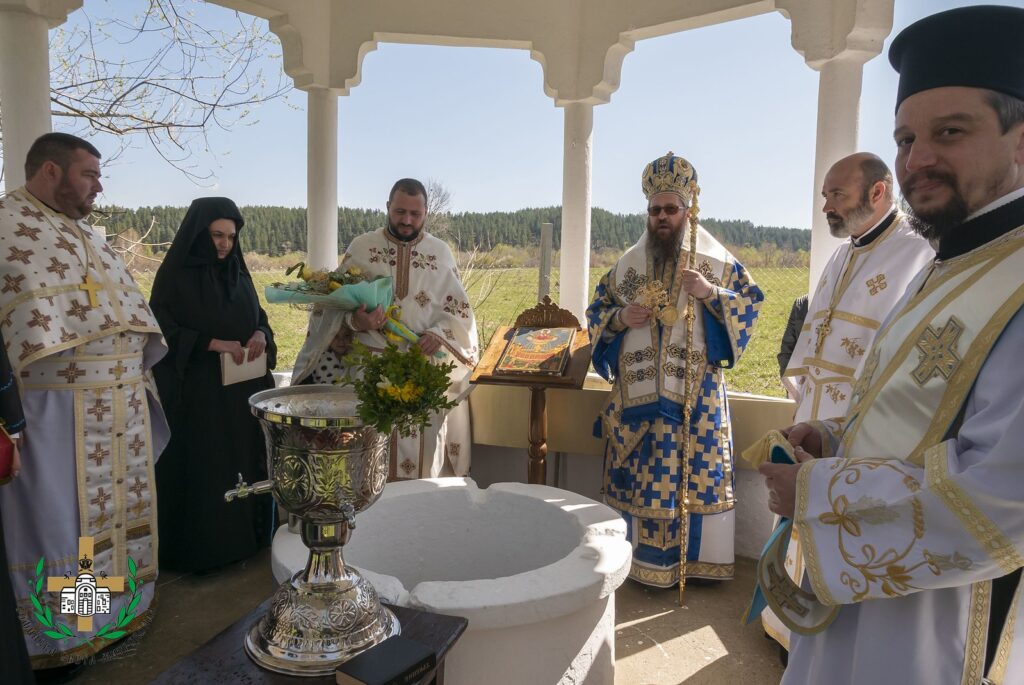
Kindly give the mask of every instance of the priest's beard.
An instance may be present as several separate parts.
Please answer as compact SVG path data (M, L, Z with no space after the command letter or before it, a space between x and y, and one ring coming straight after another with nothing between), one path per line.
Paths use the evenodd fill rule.
M405 236L400 233L397 226L388 218L388 232L396 239L403 242L410 242L416 239L420 234L424 228L425 222L410 235L409 236Z
M682 222L676 227L665 221L655 223L655 219L648 219L648 238L647 249L649 254L653 256L656 264L661 265L676 259L680 249L684 227ZM667 226L672 229L668 234L663 235L657 230L662 226Z
M968 205L956 176L948 172L936 170L928 170L913 174L902 183L905 195L901 199L901 204L911 226L918 234L932 242L940 241L948 236L964 222L972 211L975 211L1004 194L1003 185L1010 174L1010 170L994 173L985 183L985 195L987 199L972 210ZM928 210L917 211L905 197L913 188L915 184L923 181L944 183L952 192L951 197L944 205Z
M870 189L865 187L859 206L849 211L845 217L833 212L826 213L826 219L832 236L838 238L845 238L851 235L851 227L858 227L866 223L870 218L874 211L870 204Z

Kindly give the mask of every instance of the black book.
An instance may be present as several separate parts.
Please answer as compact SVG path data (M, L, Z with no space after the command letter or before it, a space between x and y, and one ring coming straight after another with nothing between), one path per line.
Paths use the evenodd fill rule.
M336 682L340 685L410 685L418 682L433 671L436 665L436 655L433 649L417 641L398 635L392 637L344 662L336 670Z

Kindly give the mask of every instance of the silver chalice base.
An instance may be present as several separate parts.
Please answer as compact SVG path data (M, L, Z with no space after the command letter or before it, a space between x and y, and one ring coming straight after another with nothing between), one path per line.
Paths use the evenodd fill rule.
M245 648L250 657L267 669L285 674L301 676L330 675L340 663L400 632L400 625L393 613L381 605L373 586L352 568L345 568L340 579L333 586L311 589L302 582L302 570L278 588L268 611L246 634Z
M340 663L400 632L400 624L392 612L381 606L376 590L356 570L346 566L341 553L355 525L355 516L378 499L386 483L388 463L388 437L363 424L357 416L358 401L351 391L335 386L297 386L260 392L249 398L253 414L259 419L266 439L269 480L249 485L242 482L225 496L227 500L270 491L282 508L298 518L299 532L310 553L305 568L279 587L266 614L247 632L245 650L260 666L279 673L302 676L330 675Z

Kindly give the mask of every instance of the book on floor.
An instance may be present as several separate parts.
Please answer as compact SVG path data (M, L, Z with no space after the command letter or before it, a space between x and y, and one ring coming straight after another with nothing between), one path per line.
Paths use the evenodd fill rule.
M411 685L418 682L433 671L436 665L436 655L433 649L426 645L401 635L396 635L346 661L336 669L336 682L340 685Z

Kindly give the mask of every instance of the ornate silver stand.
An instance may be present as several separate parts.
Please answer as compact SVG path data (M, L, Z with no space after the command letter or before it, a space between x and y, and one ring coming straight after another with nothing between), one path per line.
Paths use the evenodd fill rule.
M343 661L400 632L398 620L382 606L372 585L343 562L342 549L355 525L355 514L370 506L382 493L387 477L387 436L378 434L372 427L363 426L355 411L358 401L352 392L332 386L300 386L262 391L249 398L253 414L259 418L266 438L269 480L247 485L240 476L237 488L224 494L226 500L270 491L285 510L299 518L301 538L310 551L306 566L278 588L267 613L247 632L245 651L261 666L280 673L304 676L329 675Z

